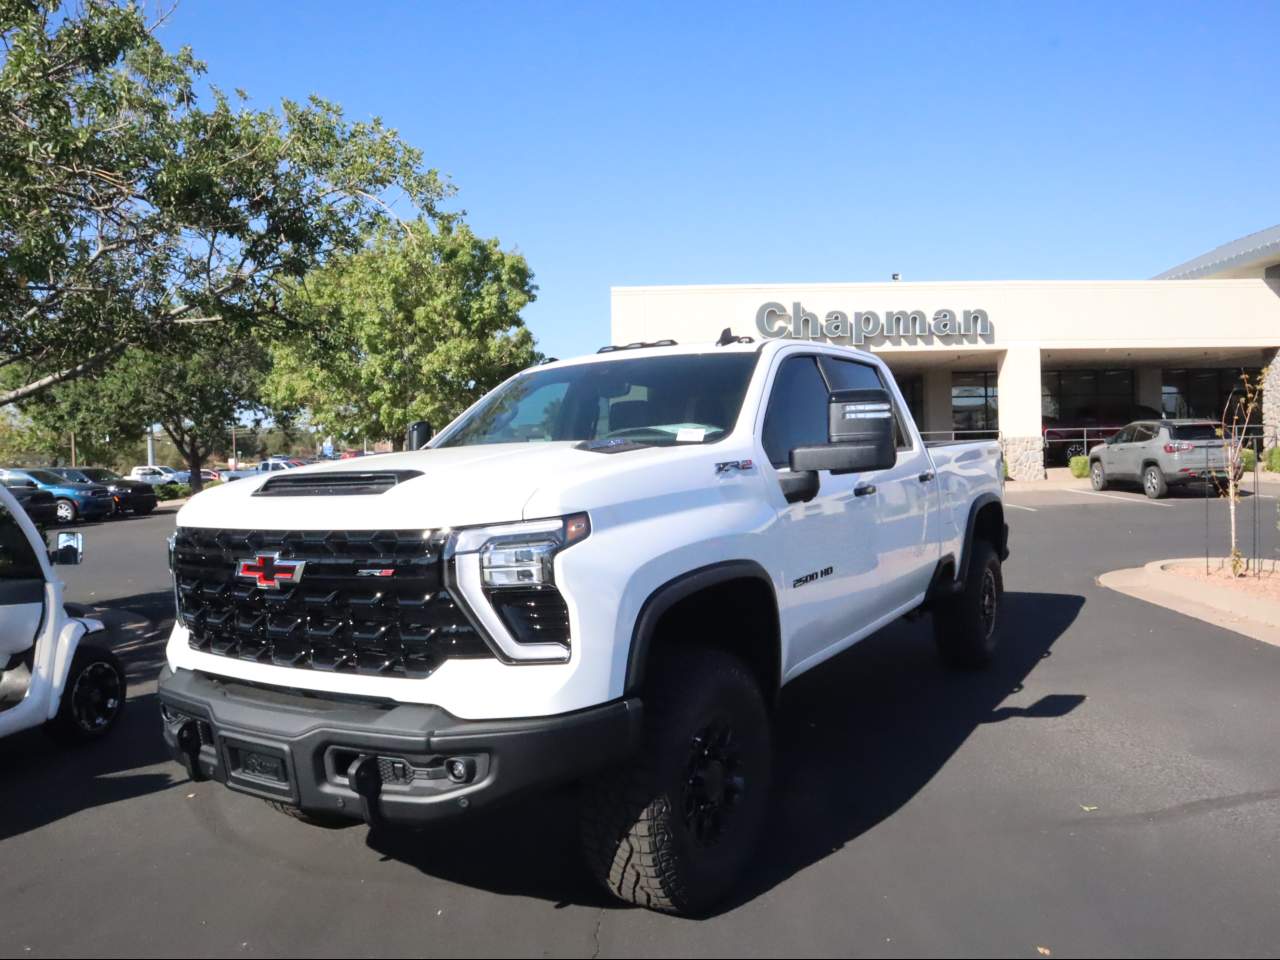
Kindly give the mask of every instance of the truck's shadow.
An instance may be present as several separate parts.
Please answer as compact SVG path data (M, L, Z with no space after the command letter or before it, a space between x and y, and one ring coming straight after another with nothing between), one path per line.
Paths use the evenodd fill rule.
M935 654L928 620L896 623L787 687L778 711L777 769L785 769L758 857L735 898L721 907L723 911L750 900L838 849L893 814L925 786L979 725L1015 718L1058 717L1075 708L1085 697L1075 693L1051 694L1026 707L1002 706L1073 622L1085 600L1079 595L1007 592L1003 641L994 666L982 672L960 673L943 669ZM389 831L369 834L369 845L387 857L413 865L431 876L502 893L599 906L615 904L586 879L578 856L575 795L563 789L438 829L414 833Z

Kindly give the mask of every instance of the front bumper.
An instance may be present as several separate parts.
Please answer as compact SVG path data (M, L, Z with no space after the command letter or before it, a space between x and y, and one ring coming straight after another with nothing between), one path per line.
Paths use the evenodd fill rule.
M130 511L135 512L142 510L149 511L154 509L158 502L155 492L151 489L143 491L120 491L113 495L115 509L120 512Z
M438 707L356 698L337 698L216 678L192 671L164 669L158 682L165 740L171 754L195 780L213 779L242 792L295 805L307 812L342 816L368 822L424 823L473 810L532 788L576 779L626 758L638 742L642 711L639 699L621 700L569 714L514 720L462 721Z

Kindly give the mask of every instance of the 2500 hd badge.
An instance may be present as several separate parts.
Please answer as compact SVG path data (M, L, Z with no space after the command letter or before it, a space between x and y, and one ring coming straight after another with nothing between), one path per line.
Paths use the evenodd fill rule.
M643 344L531 368L502 383L433 438L425 424L414 424L403 452L271 473L201 492L181 507L170 550L177 615L159 685L165 742L193 779L217 781L302 820L429 824L463 816L557 782L582 782L581 836L587 864L599 883L623 900L666 912L699 912L725 896L742 877L770 812L772 710L780 688L901 615L932 610L938 650L950 665L981 667L997 648L1006 544L1000 445L993 441L926 444L885 364L874 355L833 344L723 337L720 345Z

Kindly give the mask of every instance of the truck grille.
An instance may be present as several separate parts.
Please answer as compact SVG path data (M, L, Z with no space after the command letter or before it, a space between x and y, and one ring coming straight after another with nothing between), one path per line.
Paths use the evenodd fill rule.
M179 528L174 539L174 572L181 618L189 633L191 647L207 653L296 668L415 678L428 676L448 658L491 657L491 651L447 590L443 576L443 537L428 531L260 531ZM259 557L270 557L264 577L237 575L243 560L253 569L263 569Z

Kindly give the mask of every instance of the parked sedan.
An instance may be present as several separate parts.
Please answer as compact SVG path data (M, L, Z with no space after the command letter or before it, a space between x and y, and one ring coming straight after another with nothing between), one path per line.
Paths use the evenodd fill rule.
M55 523L57 519L57 506L54 496L46 490L42 490L32 481L17 479L3 479L4 485L37 527L42 528Z
M163 465L143 465L132 468L128 479L137 480L154 485L169 483L189 483L190 475L189 471L178 471L171 467Z
M104 468L86 467L84 468L50 468L51 472L56 473L68 480L106 486L113 497L115 513L131 512L144 516L154 510L157 504L157 497L153 485L141 481L124 478L115 472Z
M52 494L56 503L56 514L58 522L69 523L80 519L95 520L111 515L115 508L114 499L107 488L102 485L68 480L49 469L39 468L0 469L0 479L7 481L13 479L32 481L37 487Z
M1139 482L1149 499L1164 498L1170 487L1193 483L1224 482L1227 478L1227 454L1219 425L1210 420L1167 420L1131 422L1106 441L1090 449L1090 477L1094 490L1102 490L1115 481Z

